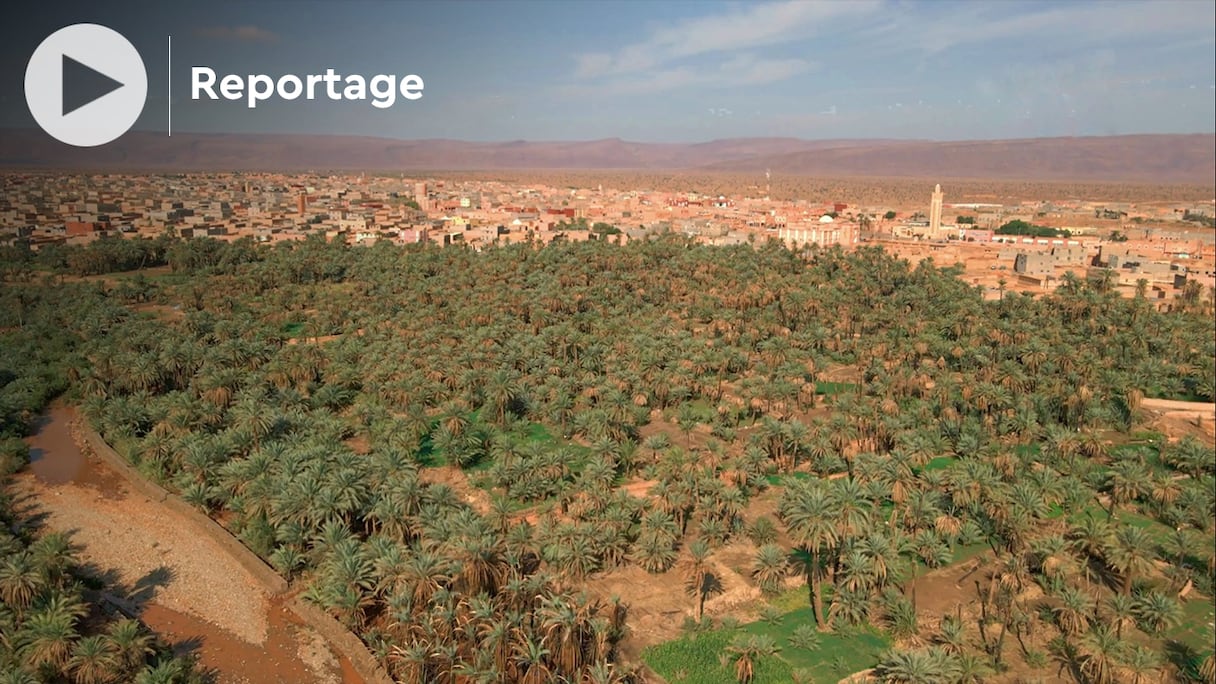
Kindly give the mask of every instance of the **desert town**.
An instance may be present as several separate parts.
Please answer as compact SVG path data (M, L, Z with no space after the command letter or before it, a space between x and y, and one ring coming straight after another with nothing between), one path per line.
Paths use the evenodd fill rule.
M1214 202L1140 202L1069 199L1024 200L1015 204L948 200L949 187L926 185L923 204L856 205L847 197L771 199L767 179L740 195L586 187L510 184L502 181L366 176L231 174L79 176L12 174L4 177L5 192L0 204L0 243L26 242L34 251L47 244L79 244L120 236L210 237L228 241L249 237L266 244L320 235L358 245L432 243L480 248L509 242L602 239L621 243L665 233L681 233L698 242L715 245L760 244L776 239L791 248L875 245L914 263L930 256L937 264L963 264L966 279L994 299L1006 291L1046 292L1060 284L1067 273L1098 279L1126 295L1142 294L1166 306L1192 282L1192 297L1216 288L1216 238ZM1023 234L1009 226L1039 229Z

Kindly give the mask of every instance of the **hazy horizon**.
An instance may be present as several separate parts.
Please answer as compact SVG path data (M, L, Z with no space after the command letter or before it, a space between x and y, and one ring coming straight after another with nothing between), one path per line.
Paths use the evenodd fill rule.
M918 142L929 143L1006 142L1026 140L1074 139L1089 138L1123 138L1153 136L1216 136L1216 129L1203 131L1182 131L1174 133L1144 132L1133 131L1109 135L1105 134L1051 135L1031 137L985 138L949 138L876 136L872 137L822 137L787 135L745 135L677 141L630 138L612 135L595 138L465 138L443 137L401 137L387 134L330 132L294 132L290 131L268 132L178 130L175 123L174 136L276 136L380 139L397 142L443 142L491 145L517 143L542 144L563 144L609 142L619 142L627 144L683 146L704 145L737 141L786 139L806 142L913 143ZM44 134L35 126L0 126L0 131L16 133ZM143 134L164 132L134 128L130 132Z

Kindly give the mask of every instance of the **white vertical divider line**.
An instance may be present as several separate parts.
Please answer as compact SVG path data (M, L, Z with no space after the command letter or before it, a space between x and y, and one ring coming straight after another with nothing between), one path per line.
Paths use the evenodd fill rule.
M167 70L168 74L167 78L168 94L167 98L168 108L168 120L167 127L168 137L171 137L172 123L172 59L171 34L168 34L167 46L168 50L168 55Z

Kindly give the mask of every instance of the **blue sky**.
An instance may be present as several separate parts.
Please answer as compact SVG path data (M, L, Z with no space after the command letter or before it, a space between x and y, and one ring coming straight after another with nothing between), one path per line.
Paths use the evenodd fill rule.
M642 141L699 141L735 137L992 139L1047 136L1216 131L1216 3L1200 0L1144 2L916 2L881 0L738 2L555 1L455 2L374 2L124 3L103 7L46 3L3 29L4 93L19 93L25 60L42 37L62 25L84 21L107 24L127 35L140 50L148 67L150 100L138 128L164 130L166 113L165 35L173 34L174 131L281 132L479 140L569 140L617 137ZM420 74L426 81L425 97L380 111L366 103L278 102L251 111L234 102L202 103L187 99L191 65L208 65L223 73L307 74L331 67L342 73ZM21 97L2 97L4 126L31 125Z

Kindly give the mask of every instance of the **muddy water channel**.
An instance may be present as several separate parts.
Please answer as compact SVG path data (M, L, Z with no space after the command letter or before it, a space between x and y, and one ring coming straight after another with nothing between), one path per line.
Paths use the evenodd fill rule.
M28 440L30 447L30 470L43 483L53 485L71 482L80 477L88 462L73 440L69 429L72 413L69 408L57 404L36 420L36 434Z
M73 433L74 408L56 403L37 422L37 432L27 439L31 452L30 467L16 477L12 486L31 514L43 514L46 528L69 532L86 567L104 576L125 605L179 651L197 653L203 666L215 672L217 684L364 684L346 659L337 656L323 639L283 606L283 598L268 596L254 578L186 516L139 493L103 461L84 455Z

